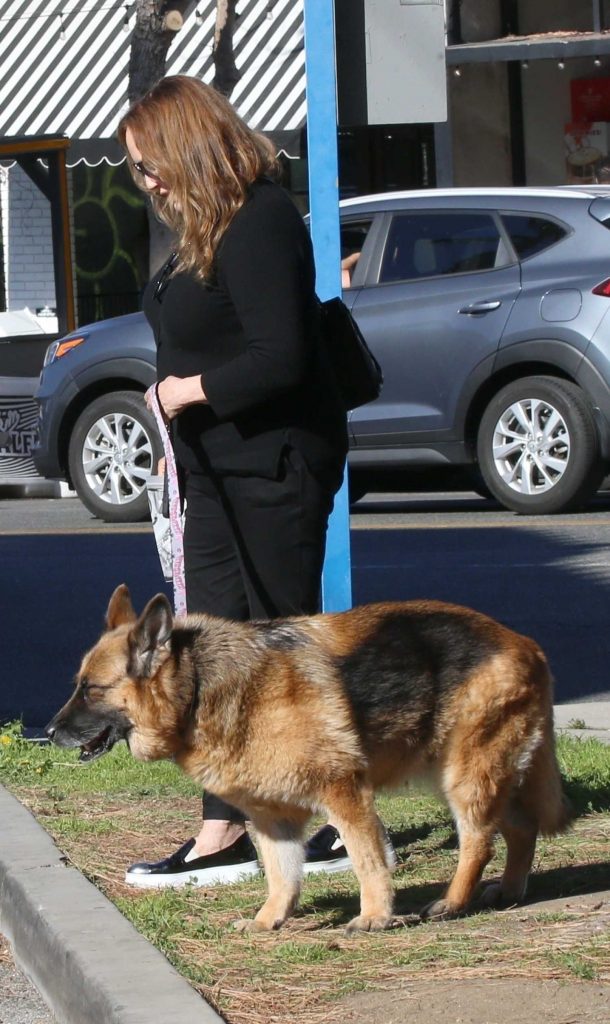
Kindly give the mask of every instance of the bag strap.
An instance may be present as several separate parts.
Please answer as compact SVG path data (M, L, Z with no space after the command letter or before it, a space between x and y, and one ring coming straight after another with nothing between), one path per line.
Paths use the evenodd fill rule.
M187 615L184 563L183 528L181 509L182 505L177 468L174 451L167 425L159 403L156 383L147 390L145 397L154 415L161 438L165 456L169 498L169 518L172 543L172 577L175 613L177 617Z

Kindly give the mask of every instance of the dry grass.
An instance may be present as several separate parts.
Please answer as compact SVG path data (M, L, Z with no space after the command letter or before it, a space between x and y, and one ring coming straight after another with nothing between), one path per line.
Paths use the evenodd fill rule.
M137 766L118 751L85 770L68 760L58 766L54 751L31 753L15 741L1 777L30 809L69 857L169 959L231 1024L321 1024L347 1020L342 998L359 991L391 988L419 979L509 978L587 980L610 984L610 907L605 890L610 889L610 750L592 741L579 745L561 744L568 785L582 813L570 833L539 843L528 905L501 912L487 912L444 923L413 924L415 914L425 903L439 895L456 865L456 838L445 809L431 797L415 794L380 798L380 813L390 829L400 862L395 875L398 914L404 915L406 926L384 934L347 937L341 928L357 910L358 894L354 874L308 876L304 883L300 913L279 932L263 936L235 932L231 926L235 919L253 915L264 899L264 880L207 889L140 891L124 885L124 870L130 862L164 856L198 829L200 805L193 788L163 766ZM501 842L485 878L497 877L504 863ZM560 904L543 902L562 895Z
M596 813L580 819L570 834L540 843L531 892L539 899L572 892L567 909L551 912L532 903L528 907L476 915L456 921L407 927L381 935L346 937L340 927L356 912L357 888L353 874L314 877L305 881L300 914L276 934L251 936L231 930L235 918L252 915L263 900L264 882L256 881L228 887L151 893L135 890L122 882L126 865L138 859L162 857L197 828L197 804L191 797L178 797L171 801L75 793L54 804L38 788L19 791L19 795L71 858L229 1021L233 1024L281 1024L298 1019L300 1024L319 1024L342 1019L340 997L355 991L396 985L418 977L445 979L480 977L577 978L610 981L610 905L582 895L610 885L607 858L610 841L610 815ZM440 892L456 861L455 838L443 818L406 848L402 842L409 829L393 831L402 860L396 875L397 909L410 923L414 911ZM487 874L492 877L501 870L503 853L500 849Z

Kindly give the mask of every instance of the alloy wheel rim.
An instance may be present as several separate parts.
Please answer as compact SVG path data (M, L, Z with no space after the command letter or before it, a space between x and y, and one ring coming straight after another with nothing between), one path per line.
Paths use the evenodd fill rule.
M564 475L570 460L571 441L567 423L559 411L548 401L538 398L526 398L511 404L501 415L495 426L492 439L492 451L495 468L501 480L514 491L526 496L543 494L555 487Z
M82 463L86 482L94 494L102 501L111 505L123 505L133 501L142 493L153 470L153 451L151 439L142 424L132 416L124 413L109 413L96 420L87 433L82 450Z

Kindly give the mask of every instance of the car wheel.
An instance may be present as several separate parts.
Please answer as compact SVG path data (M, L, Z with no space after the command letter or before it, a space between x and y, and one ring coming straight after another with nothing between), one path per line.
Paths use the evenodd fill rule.
M595 492L603 477L603 465L599 451L599 441L591 407L581 389L572 383L553 377L540 376L524 378L507 385L493 398L482 417L478 437L478 457L481 473L492 494L506 507L523 514L548 514L571 510L581 505Z
M466 474L467 482L473 492L479 496L488 499L495 500L494 496L485 481L478 465L468 467Z
M365 477L349 468L348 473L348 497L350 505L355 504L367 494L369 489Z
M68 452L70 474L73 486L85 506L97 517L109 522L134 522L149 518L149 510L146 484L150 476L155 473L158 460L162 454L162 447L153 416L145 406L143 395L134 391L120 391L103 395L92 402L79 417L72 432Z

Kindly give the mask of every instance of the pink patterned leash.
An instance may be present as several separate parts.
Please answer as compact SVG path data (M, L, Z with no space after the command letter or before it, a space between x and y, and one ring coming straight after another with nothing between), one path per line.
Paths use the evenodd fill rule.
M175 612L177 616L183 616L187 614L184 566L183 533L183 524L178 476L174 452L166 421L162 413L157 394L157 385L153 384L146 393L145 398L153 411L162 441L166 461L169 501L169 516L172 545L172 576Z

